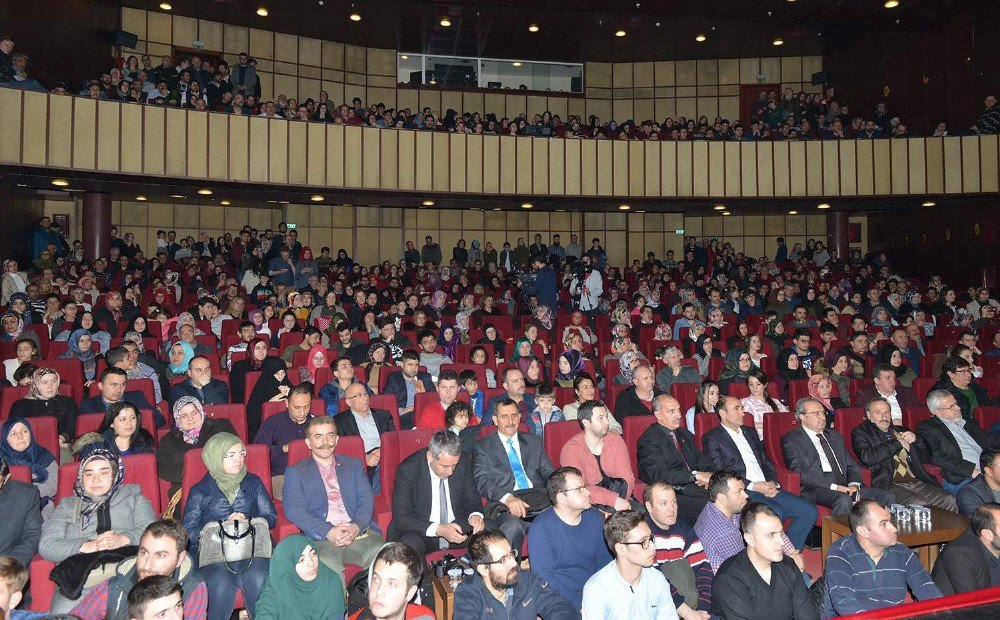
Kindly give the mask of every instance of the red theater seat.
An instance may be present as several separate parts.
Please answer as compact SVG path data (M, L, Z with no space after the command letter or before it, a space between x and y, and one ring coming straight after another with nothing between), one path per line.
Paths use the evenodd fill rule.
M91 414L81 414L77 417L76 424L76 433L77 437L89 432L96 432L100 427L104 420L105 414L101 413L95 413ZM152 410L144 409L139 411L141 426L150 433L154 441L154 446L158 441L157 430L155 426L154 418Z
M650 425L657 423L653 415L646 416L632 416L626 417L623 423L623 438L628 448L629 456L633 469L633 473L638 477L637 458L637 441Z
M151 503L154 514L161 514L161 505L159 491L159 484L155 456L150 454L124 456L125 474L123 483L139 485L143 494ZM79 462L71 462L60 466L56 501L75 495L73 488L79 472Z
M543 443L545 451L554 467L560 467L560 456L563 446L573 437L582 432L580 424L577 420L569 420L565 421L551 422L544 427Z
M232 404L206 405L204 409L207 417L218 418L224 418L230 421L236 431L237 435L246 445L252 438L248 438L248 424L246 419L245 406L242 404Z

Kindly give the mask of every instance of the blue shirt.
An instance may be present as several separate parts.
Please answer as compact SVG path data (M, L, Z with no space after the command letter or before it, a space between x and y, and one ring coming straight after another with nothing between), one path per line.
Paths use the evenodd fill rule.
M534 519L528 532L528 548L532 563L532 570L547 582L573 605L574 609L580 609L582 604L583 586L591 576L612 559L604 541L603 532L604 520L597 509L591 508L582 513L579 525L569 525L558 516L553 508L548 508Z

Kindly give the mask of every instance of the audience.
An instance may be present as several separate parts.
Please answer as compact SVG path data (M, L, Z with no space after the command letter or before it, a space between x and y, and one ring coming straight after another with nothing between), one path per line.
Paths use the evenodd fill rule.
M436 618L433 611L425 606L410 602L415 597L423 572L420 557L407 544L397 543L389 543L380 550L369 570L371 577L368 592L368 605L350 616L348 620L391 620L395 619L416 620L432 620Z
M24 466L29 468L32 482L39 494L39 504L43 519L47 519L55 509L55 499L57 488L59 462L54 454L38 443L29 422L25 418L12 417L5 421L0 428L0 461L9 466Z
M40 510L39 490L35 486L11 478L9 467L5 459L0 457L0 514L5 515L0 527L0 556L9 557L27 567L38 551L43 521Z
M930 419L924 420L917 424L916 433L928 444L929 462L941 468L942 486L950 493L955 494L981 474L978 464L983 451L990 447L991 440L975 420L964 418L955 397L949 392L944 390L933 390L927 396L927 407L932 415Z
M270 564L270 569L257 602L255 619L266 620L286 620L290 618L301 618L305 620L324 620L342 617L346 610L344 581L341 576L319 557L317 542L302 534L294 534L284 539L274 548Z
M969 527L955 539L945 544L939 555L931 573L934 582L944 595L949 595L968 592L1000 586L1000 571L998 565L1000 554L1000 504L990 500L979 507L971 514Z

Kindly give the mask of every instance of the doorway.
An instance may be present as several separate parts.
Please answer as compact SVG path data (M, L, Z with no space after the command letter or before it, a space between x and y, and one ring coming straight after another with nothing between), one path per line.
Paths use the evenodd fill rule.
M765 92L774 91L779 97L781 92L781 84L762 84L741 84L739 87L739 103L740 119L747 128L754 117L752 112L754 104L761 90Z

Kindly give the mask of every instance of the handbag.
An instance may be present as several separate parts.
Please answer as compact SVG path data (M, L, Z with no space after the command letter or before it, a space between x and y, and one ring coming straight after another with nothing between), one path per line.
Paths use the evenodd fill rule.
M255 558L269 559L273 551L267 521L259 516L249 520L221 520L210 522L202 528L199 538L199 566L223 563L232 574L241 574L249 570ZM230 565L248 560L250 560L242 570L236 570Z

